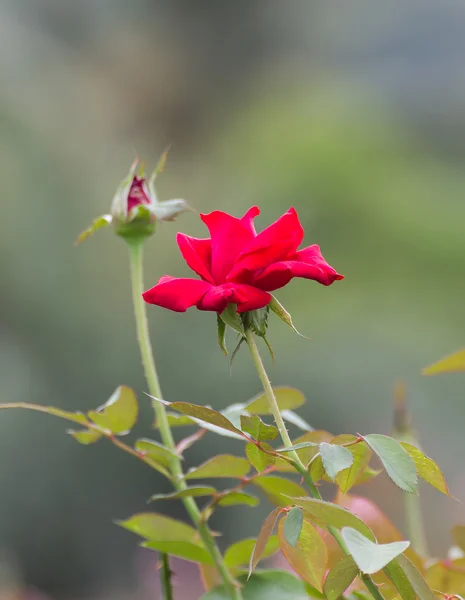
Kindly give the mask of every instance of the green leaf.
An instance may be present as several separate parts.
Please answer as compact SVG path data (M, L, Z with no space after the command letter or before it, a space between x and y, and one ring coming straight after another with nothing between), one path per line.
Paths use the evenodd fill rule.
M112 216L108 214L102 215L96 218L91 224L88 228L81 232L76 240L75 245L79 244L92 235L97 231L102 228L106 227L110 225L112 221Z
M452 538L455 544L464 551L465 551L465 526L461 525L458 525L453 527L452 532Z
M220 316L221 315L217 314L217 320L218 338L218 342L221 350L226 357L228 354L226 343L226 324Z
M198 533L194 528L182 522L158 513L141 513L134 515L127 520L115 522L120 526L150 541L165 542L178 542L183 541L195 544L200 548L204 548L202 544L198 539Z
M292 497L292 503L301 507L304 512L304 517L314 524L320 527L332 526L338 529L345 527L351 527L374 541L375 539L374 535L370 528L360 519L348 510L335 504L321 500L315 499L308 497Z
M334 480L337 474L343 470L351 467L354 461L352 454L348 449L342 446L329 444L323 441L320 445L319 450L322 460L324 468L329 477Z
M422 374L425 375L434 375L446 373L459 372L465 371L465 348L443 358L437 362L423 369Z
M251 465L259 472L261 472L271 465L274 465L276 460L274 456L264 452L254 444L248 443L245 448L246 455ZM261 443L261 447L269 451L273 451L273 448L265 442Z
M239 576L238 581L242 586L242 591L243 600L308 600L308 596L303 582L293 575L285 571L277 570L268 570L260 573L253 574L247 582L246 576ZM200 600L231 600L231 593L222 586L220 586L204 595Z
M353 486L360 482L360 479L363 475L369 463L372 456L372 452L368 445L363 441L352 445L347 448L351 453L354 461L350 467L339 472L336 477L336 483L343 494L347 493ZM352 442L356 440L356 436L346 435L341 435L335 437L332 441L333 444L343 444Z
M302 406L305 402L305 398L302 392L296 389L288 387L274 387L273 390L280 410L293 410ZM267 415L272 414L266 394L260 394L249 401L246 405L246 411L252 414Z
M225 324L244 337L245 337L245 332L243 324L239 314L237 312L237 306L234 304L228 304L227 306L220 315Z
M103 437L103 433L95 429L87 429L78 431L72 430L68 430L66 431L80 443L84 445L88 445L96 442Z
M200 426L215 432L221 435L225 435L241 439L245 437L241 430L236 427L222 414L210 408L183 402L169 402L150 396L153 400L161 403L176 411L184 414L194 419Z
M249 416L241 413L240 418L242 431L251 435L251 437L258 441L265 440L272 440L276 438L278 434L278 430L275 426L266 424L256 415Z
M399 555L395 560L401 567L408 579L413 589L420 600L435 600L435 597L432 591L429 587L421 574L408 558L404 555Z
M241 504L253 507L259 504L258 498L252 495L242 491L232 491L224 495L216 502L220 506L231 506Z
M302 510L298 507L293 507L284 519L284 524L283 529L284 537L286 541L291 547L295 548L300 536L303 524L303 515Z
M218 455L216 456L197 467L190 469L185 476L185 479L222 478L220 477L231 478L242 478L249 472L250 466L248 462L245 458L228 455Z
M158 494L152 495L148 502L159 500L167 500L184 498L189 497L198 497L211 496L216 493L216 488L209 486L193 486L186 489L166 494Z
M298 450L309 447L317 447L320 445L314 442L309 441L307 442L302 442L291 446L281 447L276 450L278 452L285 453Z
M309 432L313 431L313 427L312 427L302 418L298 414L291 410L282 410L281 415L285 421L290 423L302 430Z
M366 442L380 459L389 476L396 485L405 491L411 493L415 493L417 489L418 479L415 463L411 457L403 447L394 439L384 435L376 434L371 434L363 437Z
M156 551L178 557L191 562L210 565L214 565L214 562L207 550L192 543L184 541L148 541L142 543L141 546Z
M274 313L286 324L295 332L300 336L306 339L310 339L300 333L295 327L293 323L292 318L290 314L274 296L272 296L272 299L269 305L268 305L272 312Z
M256 539L251 538L238 541L227 548L224 555L224 562L229 569L247 565L249 564L256 544ZM278 552L279 548L278 536L272 536L268 538L262 554L262 558L267 558Z
M170 463L173 457L177 457L179 458L177 454L161 444L155 441L143 438L138 440L137 440L134 447L137 451L141 452L155 462L167 467Z
M253 479L251 483L262 491L269 501L284 508L290 504L289 497L299 496L305 493L303 488L296 483L290 480L276 476L264 476Z
M401 446L406 450L415 463L417 471L419 476L438 490L452 498L450 493L444 476L438 465L430 458L423 454L423 452L413 445L405 442L401 442Z
M280 514L280 508L275 508L266 518L262 525L250 558L248 576L250 577L252 573L263 556L268 543L268 541L273 532L275 526Z
M387 564L405 551L411 543L407 541L392 542L387 544L377 544L367 538L356 530L349 527L345 527L340 531L346 545L360 570L366 574L373 574L383 569Z
M399 593L403 600L416 600L417 596L407 576L396 559L388 563L384 569L384 573L392 583Z
M136 422L138 414L138 404L133 391L129 388L125 386L119 386L106 403L95 411L89 411L88 416L97 425L115 434L124 434L130 431Z
M166 414L169 426L172 427L188 426L196 424L191 418L185 415L175 413L167 412ZM154 424L154 428L157 429L159 428L159 422L157 418Z
M346 556L335 564L327 574L324 584L323 589L327 600L338 600L344 593L351 584L357 575L359 570L356 564L351 556Z
M304 520L299 540L294 548L287 542L284 532L284 525L285 521L283 518L278 525L278 536L281 549L290 566L308 583L321 592L323 588L323 580L326 570L328 560L327 549L321 537L315 528L309 523Z

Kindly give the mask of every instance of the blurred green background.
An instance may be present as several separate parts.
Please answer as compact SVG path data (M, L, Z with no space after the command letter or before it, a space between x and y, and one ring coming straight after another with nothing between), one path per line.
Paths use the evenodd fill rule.
M301 414L316 427L336 432L390 432L394 383L406 380L410 406L426 452L439 461L457 498L465 498L464 376L421 378L420 368L465 344L465 70L465 5L458 0L331 1L107 0L0 0L0 172L2 184L0 232L0 402L26 401L84 410L103 403L119 383L134 387L144 408L139 433L150 435L151 413L135 340L125 246L108 229L77 249L72 241L94 216L107 211L115 189L137 151L152 167L166 144L172 143L167 169L157 184L160 198L183 197L200 212L219 208L240 216L253 203L262 207L257 227L264 227L294 205L306 229L306 244L319 243L327 260L347 278L329 288L298 279L277 294L310 341L295 336L281 322L274 322L269 336L276 352L276 365L269 365L273 382L301 388L309 400ZM116 596L154 597L153 554L136 552L136 539L111 523L146 508L146 498L168 485L105 442L84 448L65 435L66 424L37 414L4 411L0 418L0 596L27 585L31 597L43 592L54 598ZM239 354L230 377L229 365L216 346L215 316L191 310L182 316L150 306L149 317L166 399L223 406L253 397L261 388L245 353ZM185 214L175 224L165 223L147 246L146 283L152 286L162 274L189 276L175 242L176 230L203 237L206 232L195 214ZM428 489L422 490L432 552L445 553L451 523L465 521L464 507ZM211 522L224 533L222 544L257 532L267 506L222 510ZM400 527L403 523L401 494L388 480L360 490L378 501ZM209 434L188 453L188 467L219 451L242 452L241 445ZM157 507L183 517L181 506Z

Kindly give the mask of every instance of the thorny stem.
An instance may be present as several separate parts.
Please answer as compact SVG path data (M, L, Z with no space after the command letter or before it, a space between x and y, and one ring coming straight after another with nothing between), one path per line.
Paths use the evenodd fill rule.
M130 255L131 276L133 300L138 339L142 361L150 394L156 398L162 398L161 391L150 340L145 304L142 297L143 290L143 270L142 265L143 250L141 241L135 241L128 244ZM221 553L207 524L203 519L200 511L193 497L184 497L182 501L192 521L198 530L201 537L214 562L217 569L223 581L233 600L242 600L241 589L232 577L225 564ZM176 454L176 445L168 421L164 405L158 402L154 402L154 407L156 414L158 426L162 440L165 446ZM173 477L173 485L178 492L187 488L183 475L182 465L178 456L172 456L170 463L170 470Z
M269 406L281 436L284 446L289 448L293 445L280 411L271 383L264 366L257 346L254 334L250 328L246 330L246 339L255 367L264 389L265 395L268 400ZM287 454L291 456L295 463L295 467L302 476L313 497L321 500L322 497L311 476L296 451L291 451ZM384 600L383 596L374 582L369 575L364 574L361 577L365 585L372 595L375 600ZM346 555L351 555L338 529L328 525L328 530Z

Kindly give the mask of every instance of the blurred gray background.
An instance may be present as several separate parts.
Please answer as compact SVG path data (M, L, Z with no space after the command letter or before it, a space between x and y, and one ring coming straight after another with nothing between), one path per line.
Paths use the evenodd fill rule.
M256 225L264 227L294 205L306 227L306 243L319 243L327 260L347 278L329 288L298 279L277 294L311 342L295 336L280 322L273 323L269 336L276 352L276 365L269 365L273 383L301 387L309 400L301 414L315 426L338 432L390 432L394 381L405 379L415 423L426 451L444 468L454 495L465 498L464 375L422 379L420 368L465 344L465 69L465 4L458 0L332 1L220 0L0 0L0 172L2 185L0 231L0 402L27 401L83 410L102 404L119 383L134 387L144 408L138 432L149 436L152 416L135 341L125 246L107 229L76 250L72 241L94 216L107 211L115 188L137 153L154 166L164 146L172 143L167 169L157 184L160 198L183 197L200 212L220 208L238 216L254 203L263 209ZM109 594L154 597L154 554L136 552L136 538L111 523L145 508L146 498L169 485L104 441L84 448L65 435L65 423L41 415L6 411L0 414L0 557L4 595L46 594L54 598L94 597ZM245 353L238 356L231 377L228 362L216 346L215 315L193 311L180 315L150 306L149 317L166 399L222 406L249 398L261 389ZM186 214L174 224L163 224L147 246L146 283L149 288L164 272L181 277L190 274L174 243L176 230L203 237L205 230L196 215ZM465 520L464 507L427 488L422 491L433 553L446 551L450 524ZM211 522L224 532L222 545L257 531L267 505L259 509L223 509ZM361 491L376 499L399 526L403 526L401 493L385 478ZM188 467L219 451L242 453L241 445L209 434L188 454ZM158 506L183 518L181 506Z

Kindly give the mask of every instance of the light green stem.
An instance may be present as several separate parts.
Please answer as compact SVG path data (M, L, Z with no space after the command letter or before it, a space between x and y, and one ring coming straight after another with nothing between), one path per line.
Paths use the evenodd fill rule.
M143 253L142 242L133 242L129 243L133 301L137 331L137 336L143 365L150 395L162 399L160 386L150 340L145 303L142 297L143 289ZM207 524L203 519L200 511L193 497L185 497L182 501L192 521L196 527L221 577L226 588L231 595L232 600L242 600L242 594L239 586L232 577L225 564L221 553ZM163 444L175 454L176 446L168 421L164 405L158 402L154 402L154 409L156 414L158 426ZM173 477L173 485L178 492L187 489L180 459L173 455L170 461L170 470Z
M428 557L428 548L421 510L420 498L417 494L404 493L404 498L406 518L408 533L413 549L423 558Z
M250 328L246 330L246 339L256 370L264 388L265 396L267 397L270 409L281 436L284 447L290 447L293 445L283 419L270 381L262 361L256 342L254 334ZM294 460L295 467L302 476L313 497L321 500L322 496L313 481L311 476L296 451L292 451L287 454ZM369 575L362 575L362 579L365 585L372 595L375 600L384 600L384 599L378 588ZM338 529L328 525L329 531L346 555L350 554Z

